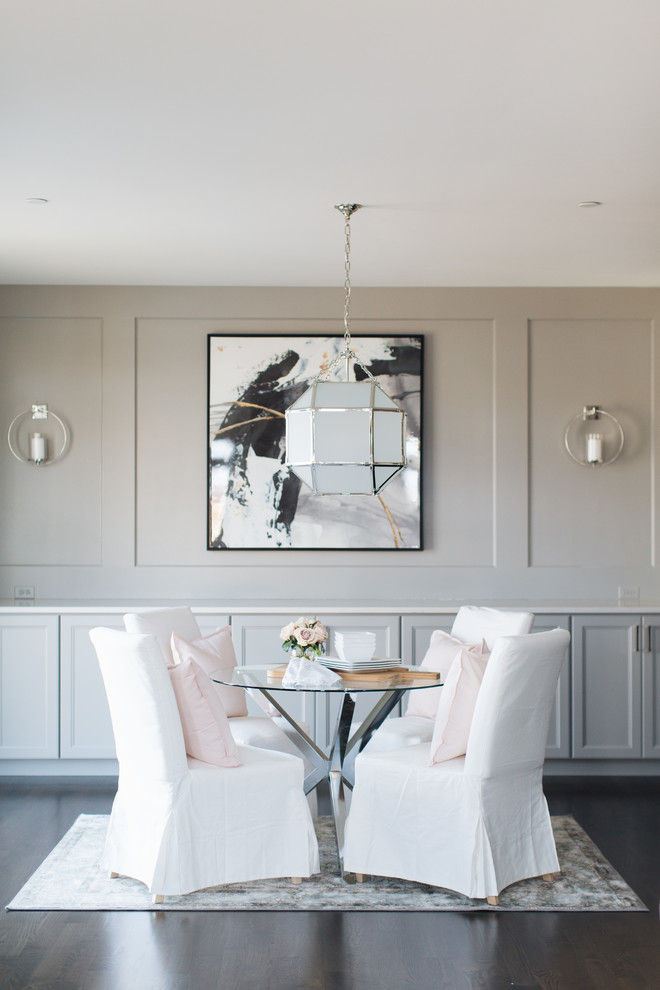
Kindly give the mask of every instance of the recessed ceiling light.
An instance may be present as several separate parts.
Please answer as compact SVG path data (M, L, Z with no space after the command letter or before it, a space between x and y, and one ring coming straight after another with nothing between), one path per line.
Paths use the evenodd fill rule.
M583 208L598 207L602 205L602 202L598 201L584 201L579 203L579 206Z
M45 198L37 197L31 197L26 200L27 204L33 205L40 206L48 204L49 200Z

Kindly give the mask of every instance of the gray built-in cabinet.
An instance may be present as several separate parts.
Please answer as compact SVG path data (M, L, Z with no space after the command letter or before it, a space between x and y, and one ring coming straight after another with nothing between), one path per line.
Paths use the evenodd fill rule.
M113 773L116 766L111 724L98 664L88 635L96 624L123 629L122 611L98 612L67 610L57 614L40 614L37 609L26 609L18 614L0 614L0 773ZM628 612L572 613L536 613L535 632L559 626L572 632L571 652L560 677L549 729L547 751L548 767L581 764L588 770L599 761L620 761L611 772L660 772L660 615ZM321 613L331 635L338 628L371 629L377 634L377 654L402 657L406 663L420 663L434 629L450 630L454 615L450 611L398 614L394 612ZM287 657L280 649L279 631L298 611L229 614L205 609L196 615L203 634L230 623L239 665L286 662ZM329 741L336 714L336 699L300 693L291 712L308 723L313 736L325 747ZM368 704L368 697L358 698L355 715L359 718ZM251 714L262 714L253 698L248 703Z
M660 641L660 616L632 615L623 616L601 615L582 615L573 617L572 670L573 712L573 757L581 759L660 758L660 683L659 679Z

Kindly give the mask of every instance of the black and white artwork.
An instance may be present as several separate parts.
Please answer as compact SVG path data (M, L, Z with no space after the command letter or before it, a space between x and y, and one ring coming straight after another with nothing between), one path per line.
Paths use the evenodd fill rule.
M285 410L308 388L313 379L326 370L343 346L343 336L297 335L208 335L209 490L208 547L213 550L249 549L422 550L421 513L421 427L423 336L351 336L351 346L359 359L385 391L406 411L406 468L378 495L339 496L315 495L285 464ZM332 378L345 378L343 359ZM355 365L355 378L367 377L359 366Z

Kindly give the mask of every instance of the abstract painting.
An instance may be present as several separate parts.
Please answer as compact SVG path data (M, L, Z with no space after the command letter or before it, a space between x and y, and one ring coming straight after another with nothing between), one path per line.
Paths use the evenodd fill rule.
M314 378L324 371L343 348L343 336L295 335L208 334L208 413L209 457L208 548L212 550L252 549L331 550L422 550L421 491L421 431L423 339L422 335L351 336L352 350L381 386L406 412L406 468L378 495L315 496L285 464L285 409L307 389ZM344 378L344 364L341 360L336 378ZM367 377L357 364L355 378Z

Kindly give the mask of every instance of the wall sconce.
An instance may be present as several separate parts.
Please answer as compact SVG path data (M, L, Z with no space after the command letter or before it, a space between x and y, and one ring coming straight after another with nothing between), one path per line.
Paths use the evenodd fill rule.
M603 466L613 463L622 451L624 444L624 434L621 425L613 415L595 405L593 406L584 406L582 411L573 418L565 430L564 441L567 452L577 463L587 466Z
M19 461L37 466L53 464L62 458L68 450L69 442L69 431L60 417L50 410L46 404L33 404L31 409L20 412L12 421L9 427L7 438L10 451ZM21 452L18 442L18 430L24 419L29 416L35 421L53 419L58 423L62 433L62 440L60 448L56 454L49 456L49 449L48 437L38 431L28 434L28 457Z

